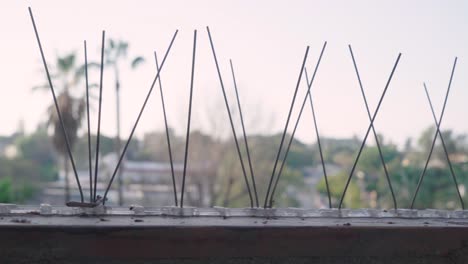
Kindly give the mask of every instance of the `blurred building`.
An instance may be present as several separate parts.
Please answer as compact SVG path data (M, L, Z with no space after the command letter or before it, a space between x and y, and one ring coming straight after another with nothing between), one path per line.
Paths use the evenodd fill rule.
M142 161L126 160L121 167L122 173L123 190L124 204L137 204L149 206L166 206L174 204L174 197L170 162L164 162ZM47 184L43 190L43 194L40 198L41 202L53 204L63 204L65 193L65 172L60 170L58 180ZM114 171L117 164L118 158L113 152L100 159L97 186L97 194L103 195ZM89 169L84 170L82 169L77 171L86 201L89 196ZM183 163L174 163L174 170L178 195L180 198L180 188L182 180L183 168ZM118 182L116 177L108 194L108 205L115 205L118 200L118 192L117 194ZM72 199L78 201L80 198L73 171L69 171L69 177ZM185 191L192 196L197 196L195 189L188 180ZM190 170L187 170L187 178L191 174Z

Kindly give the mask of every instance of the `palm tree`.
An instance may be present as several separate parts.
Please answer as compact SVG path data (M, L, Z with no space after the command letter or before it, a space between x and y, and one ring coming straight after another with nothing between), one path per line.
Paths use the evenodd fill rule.
M106 56L106 66L110 67L114 74L115 83L116 99L116 137L115 150L118 158L121 153L121 140L120 113L120 62L125 60L127 58L127 54L129 43L121 40L116 41L112 39L109 39L109 43L105 52ZM124 161L123 159L117 176L118 186L118 201L119 205L123 205L123 191L122 174L124 166ZM133 58L130 65L131 69L134 69L140 65L144 60L142 57L138 56Z
M61 57L57 57L55 64L52 68L52 72L51 76L56 83L56 87L58 92L57 99L62 116L63 121L68 137L71 150L77 141L77 133L82 121L86 107L85 96L78 97L71 94L70 90L78 84L83 75L83 68L76 65L76 54L73 52ZM66 201L70 200L69 164L67 153L66 142L54 104L48 107L48 118L47 125L52 127L53 131L52 140L54 147L60 155L62 159L65 176L65 197ZM38 89L50 89L49 83L33 87L33 90Z

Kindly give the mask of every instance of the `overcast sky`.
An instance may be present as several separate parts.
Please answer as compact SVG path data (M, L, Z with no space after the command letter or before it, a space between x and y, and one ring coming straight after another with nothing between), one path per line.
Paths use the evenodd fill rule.
M128 134L155 74L152 52L156 49L162 57L175 30L179 29L178 36L161 74L167 102L169 122L180 135L185 128L190 79L191 53L194 28L199 32L194 91L194 128L208 129L210 123L220 120L228 133L228 121L205 27L210 26L230 101L234 104L232 80L229 69L229 58L234 61L248 132L280 132L285 122L306 47L311 46L307 66L311 73L324 41L329 41L312 90L321 134L328 137L345 137L364 134L369 123L347 45L352 44L372 112L377 104L398 53L403 54L375 124L378 131L393 141L401 144L405 138L416 136L433 122L422 84L426 81L438 113L440 111L455 56L459 58L448 105L442 127L453 129L458 133L466 133L468 129L466 118L468 111L468 3L464 1L174 1L62 1L42 0L38 1L0 1L0 73L1 79L0 114L0 134L14 133L20 119L24 120L27 130L32 131L45 117L46 108L53 102L49 91L33 92L30 87L44 82L45 78L27 7L32 6L49 65L59 56L75 50L83 63L82 41L87 39L90 60L98 61L101 31L105 30L108 37L130 41L129 56L141 55L147 58L146 64L134 71L122 63L122 117L123 135ZM104 75L103 119L102 132L111 135L115 133L115 99L112 71L106 71ZM159 93L155 89L137 131L139 137L149 130L163 130L163 123ZM308 142L315 141L309 105L296 136ZM306 87L302 81L296 104L297 110L303 99ZM99 71L92 71L89 76L93 82L98 82ZM84 92L84 86L80 85L75 92ZM93 130L97 119L93 111Z

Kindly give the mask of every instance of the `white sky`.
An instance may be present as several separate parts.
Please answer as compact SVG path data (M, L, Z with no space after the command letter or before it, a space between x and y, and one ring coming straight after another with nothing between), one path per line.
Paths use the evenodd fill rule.
M464 1L115 1L43 1L0 1L0 74L1 78L0 103L0 134L9 134L16 130L19 119L24 119L27 130L31 131L44 116L46 107L52 103L50 92L32 92L31 87L45 81L39 54L27 8L32 7L49 64L53 63L57 55L76 49L82 62L82 40L87 39L90 60L98 61L101 30L105 29L108 37L121 38L130 42L130 55L143 55L149 60L135 72L125 69L122 73L122 123L124 136L129 132L155 74L152 52L156 49L161 57L175 29L181 30L161 75L165 92L170 123L181 135L185 129L189 87L193 29L199 30L194 96L194 128L206 128L208 119L223 119L226 130L229 125L205 27L210 26L227 89L233 96L228 60L232 58L236 67L237 78L242 99L248 132L277 132L282 130L293 93L306 45L311 47L307 65L311 73L323 43L328 40L328 46L312 90L322 136L346 137L354 134L363 135L367 128L368 121L347 46L352 43L372 112L376 105L394 62L399 52L403 53L400 63L376 121L376 129L395 142L402 143L407 136L416 136L433 121L423 90L422 82L427 81L437 112L441 108L454 57L458 56L459 60L445 117L441 127L454 129L458 133L465 133L468 129L466 102L468 98L468 2ZM156 88L137 130L139 137L146 131L164 129L159 93ZM102 131L111 135L115 133L115 111L112 73L107 71L104 80L103 118ZM310 111L308 107L296 137L309 142L315 141ZM296 105L298 110L306 89L302 84ZM90 78L98 83L99 71L92 71ZM234 96L229 98L234 105Z

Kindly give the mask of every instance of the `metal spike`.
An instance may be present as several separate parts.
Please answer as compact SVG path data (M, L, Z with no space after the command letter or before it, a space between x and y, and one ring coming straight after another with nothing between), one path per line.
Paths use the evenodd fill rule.
M224 85L220 71L215 51L214 46L210 32L209 27L207 27L207 30L215 63L223 95L231 126L232 132L239 158L243 174L250 200L251 207L253 208L254 206L252 195L246 172L241 153L237 138L236 132L234 126L232 117L230 109L225 90Z
M271 177L270 178L264 203L264 208L268 208L268 200L271 204L272 199L269 200L270 193L271 188L275 175L276 170L280 155L284 142L288 127L292 112L295 102L298 90L300 84L307 59L309 50L309 46L307 46L303 60L298 79L296 85L295 91L293 96L289 111L283 132L279 147L275 161Z
M308 98L308 95L310 92L311 87L315 78L316 74L321 62L323 54L326 48L327 42L325 41L323 46L318 60L315 69L310 83L307 81L308 88L305 96L297 119L292 133L285 152L275 183L271 193L270 202L270 207L274 206L273 205L273 198L280 178L285 164L287 159L288 154L293 141L298 126L305 106ZM305 72L305 67L304 70Z
M141 117L143 113L150 96L153 89L163 67L167 57L171 49L178 32L178 30L176 30L173 36L169 46L165 54L161 63L160 69L157 73L154 79L148 92L144 102L141 108L137 118L133 127L120 156L114 171L112 175L109 183L107 186L105 193L103 197L103 204L105 204L108 192L110 188L118 170L129 145Z
M394 205L395 210L397 210L397 204L396 199L387 168L379 140L378 135L373 124L372 125L372 129L378 150L380 158L384 171L387 181L392 197ZM349 49L352 59L354 67L358 80L362 96L363 96L364 101L369 120L370 122L372 117L364 90L356 62L352 49L351 45L348 45Z
M419 178L417 186L411 203L411 207L409 208L413 209L416 198L423 180L430 160L434 149L437 137L437 133L436 133L433 139L428 157L426 160L425 165L421 174ZM448 99L454 74L456 67L457 62L457 58L455 58L451 73L450 79L449 82L444 101L441 113L439 119L438 123L440 127L445 111L445 109Z
M88 72L87 47L86 41L86 39L84 42L85 69L85 73L86 91L86 100L87 122L87 127L88 149L88 159L89 165L88 163L89 171L89 175L90 195L90 203L93 202L93 184L92 165L92 161L91 140L90 124L90 120L89 93Z
M412 200L411 207L409 208L413 209L416 198L423 180L430 160L434 149L439 130L438 128L432 142L429 154L422 172L418 181L418 183ZM456 57L453 65L449 82L444 101L441 113L438 122L436 122L436 127L440 127L441 122L442 122L445 111L446 106L448 99L454 74L456 67L457 61L457 57ZM447 158L448 160L450 164L452 164L451 163L448 157ZM464 207L463 200L462 202L462 206ZM426 93L428 97L428 95L427 88ZM457 193L458 191L458 184L457 186ZM456 182L456 178L454 177L455 182ZM425 83L424 86L426 89Z
M309 90L308 94L311 107L312 115L314 123L315 132L316 132L317 143L321 160L321 163L324 175L325 182L327 191L327 195L329 204L329 208L332 208L331 197L331 196L328 179L322 148L321 143L318 126L317 124L317 120L314 107L313 100L311 94ZM309 87L311 84L308 79L310 79L308 77L307 70L305 70L306 81Z
M347 189L348 189L350 182L355 170L361 154L366 142L374 122L386 93L395 71L401 57L401 53L399 53L399 54L396 61L394 65L383 92L378 103L371 120L364 138L361 145L354 163L351 170L344 189L339 203L338 209L341 209Z
M186 173L188 158L189 143L190 135L190 130L191 118L193 94L194 78L195 66L196 52L197 34L197 30L194 30L194 40L193 45L192 62L191 77L190 88L189 105L187 129L186 138L186 143L184 157L184 165L183 174L182 187L181 194L180 207L183 208L184 199L185 187L186 177Z
M50 87L59 120L64 137L66 143L66 147L68 155L70 159L75 177L78 187L80 194L81 202L84 202L84 198L82 189L78 175L73 157L69 140L68 135L66 131L62 116L55 93L45 57L40 39L36 25L31 8L28 7L29 12L38 44L42 60L46 73L48 81Z
M423 83L426 94L431 110L434 121L436 125L436 135L438 134L441 140L441 141L445 156L447 160L452 178L454 182L461 205L463 210L465 209L464 202L458 187L458 182L451 162L442 132L440 130L440 124L437 120L437 119L433 105L427 88L425 83Z
M256 207L259 207L258 193L257 191L254 173L252 165L250 153L247 136L244 122L242 110L239 96L238 89L235 76L234 71L232 60L230 60L231 73L232 73L233 80L236 96L237 101L237 105L239 110L240 119L241 123L246 150L248 161L251 177L254 193L255 197Z
M103 82L104 60L105 38L105 31L102 31L102 37L101 54L100 75L99 96L98 116L97 133L96 145L95 156L95 162L94 183L94 199L96 202L97 196L97 183L98 175L99 163L100 141L100 134L102 106L102 94Z
M164 95L162 85L161 77L159 77L158 82L160 88L160 92L162 107L164 120L165 124L165 128L167 141L169 158L170 159L171 173L173 188L175 206L178 206L178 202L176 185L174 169L172 153L170 138L168 122L167 123L167 118L165 106ZM158 71L160 70L156 52L154 52L154 54L157 72Z

